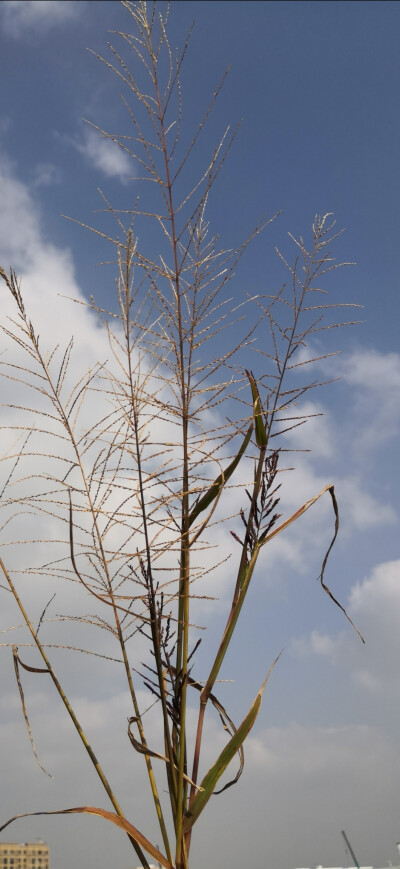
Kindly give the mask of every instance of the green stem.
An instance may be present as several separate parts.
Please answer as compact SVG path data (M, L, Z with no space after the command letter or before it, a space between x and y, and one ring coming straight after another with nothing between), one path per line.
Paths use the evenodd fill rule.
M207 681L200 695L200 705L195 745L192 778L192 782L189 805L193 800L196 792L195 786L197 782L205 709L226 653L240 614L241 609L248 589L258 556L259 549L256 545L251 558L247 564L247 552L250 528L260 490L266 447L262 446L260 450L253 488L252 499L247 522L246 531L231 608L219 648Z
M176 289L176 297L178 324L178 340L177 351L182 409L182 445L183 449L182 490L181 554L178 613L178 632L176 660L177 683L174 690L179 692L179 731L176 735L178 770L176 810L176 869L187 869L187 859L183 841L182 828L183 818L186 808L186 786L184 778L186 751L185 738L186 716L187 670L189 635L189 496L188 449L188 413L189 387L185 375L184 343L178 259L178 250L172 189L162 107L158 84L155 55L151 52L153 60L153 71L160 126L166 176L166 187L168 192L169 212L171 227L171 239L174 262L174 281ZM151 33L148 27L148 40L151 45Z

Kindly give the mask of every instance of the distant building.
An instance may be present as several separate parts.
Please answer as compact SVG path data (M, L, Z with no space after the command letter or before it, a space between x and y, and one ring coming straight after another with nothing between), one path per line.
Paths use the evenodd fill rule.
M22 843L0 842L0 869L49 869L49 848L47 844L41 840L37 840L33 843Z

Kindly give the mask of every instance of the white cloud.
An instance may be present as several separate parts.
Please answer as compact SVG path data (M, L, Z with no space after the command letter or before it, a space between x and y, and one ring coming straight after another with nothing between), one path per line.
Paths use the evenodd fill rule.
M126 181L134 175L134 166L128 155L114 142L110 139L102 138L94 129L85 129L83 138L83 142L75 142L73 143L77 150L84 155L86 159L92 166L101 171L108 177L117 177L122 181Z
M333 359L329 358L314 362L310 367L315 368L317 378L319 371L325 379L341 377L351 389L351 401L347 418L342 418L340 432L334 425L334 420L330 418L330 441L333 447L346 436L346 449L353 448L353 454L358 457L368 451L378 450L382 444L399 435L400 429L400 354L395 352L381 352L372 348L361 348L351 353L343 353ZM302 361L318 357L318 348L310 346L301 351ZM306 439L308 425L299 430L300 436Z
M360 386L376 393L387 392L398 392L400 389L400 355L393 352L385 354L375 350L361 350L351 354L345 361L346 377L347 381L357 386Z
M391 697L397 695L400 687L400 671L398 663L400 658L400 559L376 565L369 575L352 587L346 607L349 614L360 630L366 642L365 646L354 641L354 637L345 629L337 637L313 631L309 637L298 638L292 641L294 654L328 656L331 662L340 665L345 672L350 672L352 680L363 690L376 695Z
M350 594L349 603L352 612L369 620L376 625L377 623L384 628L386 634L398 633L398 628L400 624L400 560L396 560L377 565L372 571L371 575L353 587Z
M40 240L38 228L38 213L32 202L27 189L13 174L11 162L4 155L0 153L0 177L2 193L0 205L0 262L6 267L12 263L17 270L24 268L28 261L31 261Z
M337 446L333 421L326 407L319 402L307 401L297 404L290 415L307 418L305 423L296 427L286 434L282 440L292 448L299 450L311 450L314 457L316 456L326 458L333 456ZM282 429L286 426L283 421L278 427ZM296 426L296 419L292 423ZM289 420L288 425L292 424Z
M72 0L3 0L0 6L3 30L9 37L20 38L35 32L35 34L46 33L51 29L69 20L76 18L80 13L83 4Z
M339 507L341 526L341 534L349 535L355 531L364 530L386 524L394 524L397 520L395 511L389 504L385 504L369 493L361 477L355 474L343 475L343 467L340 475L336 472L331 479L330 473L316 473L311 456L306 458L301 457L296 460L296 467L282 476L282 502L279 508L284 510L284 518L314 496L328 484L333 482ZM315 539L318 546L319 531L326 526L332 515L330 496L327 492L293 527L291 533L298 533L302 536L307 535L306 544L309 548L311 541L308 537L308 533ZM285 460L284 455L281 460L283 466Z
M246 756L247 762L259 770L263 766L273 777L282 775L287 781L287 773L295 777L301 772L305 786L307 779L333 774L335 765L342 769L358 767L364 762L365 751L370 741L374 742L376 751L380 750L375 743L380 742L382 751L385 739L378 731L365 725L330 726L324 727L301 726L294 723L288 727L265 729L255 736L249 735Z
M328 659L332 662L336 662L338 657L338 651L339 645L337 637L333 637L328 634L324 634L317 630L313 630L309 636L296 637L292 639L290 646L291 650L296 657L305 658L315 655L323 657Z
M399 435L400 427L400 353L381 353L372 349L357 351L340 360L340 366L347 383L354 388L354 401L352 415L354 422L354 441L357 453L379 449L382 444Z
M374 528L379 525L394 524L398 521L395 511L389 504L381 503L366 490L361 479L354 475L337 481L335 488L340 501L340 512L343 519L342 526L347 534L355 530Z
M334 651L335 645L333 640L328 636L322 634L316 630L311 633L311 646L315 653L326 656L331 656Z
M59 168L50 163L40 163L35 166L33 177L33 187L49 186L55 184L60 183L61 179L61 173Z

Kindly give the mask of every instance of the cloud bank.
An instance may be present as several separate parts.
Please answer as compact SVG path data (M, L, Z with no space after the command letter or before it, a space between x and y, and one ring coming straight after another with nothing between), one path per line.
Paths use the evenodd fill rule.
M0 6L1 23L4 33L11 38L20 39L32 34L39 35L48 33L50 30L78 17L84 4L71 0L3 0Z

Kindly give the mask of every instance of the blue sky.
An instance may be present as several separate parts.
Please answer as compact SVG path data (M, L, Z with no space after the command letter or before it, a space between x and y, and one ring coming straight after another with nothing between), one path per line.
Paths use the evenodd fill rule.
M333 250L339 260L356 262L329 278L332 300L362 304L362 326L326 333L325 350L342 349L341 356L315 370L319 379L340 376L343 380L309 396L306 412L325 413L285 441L287 446L313 449L300 456L282 503L291 510L333 480L341 508L341 533L329 566L328 582L367 638L365 648L314 581L333 526L327 505L307 515L297 529L276 544L259 571L223 676L236 679L235 687L224 686L224 697L236 721L240 720L262 681L265 668L283 646L285 651L267 689L259 721L249 741L246 771L238 786L217 799L203 822L203 845L194 846L193 869L208 863L238 868L250 862L282 869L319 864L340 866L350 863L339 831L346 829L360 864L382 866L397 859L399 784L399 636L400 594L398 453L400 392L398 239L400 234L398 166L400 123L398 107L400 6L397 2L173 2L169 30L172 45L182 45L193 18L195 24L183 73L183 128L190 136L228 64L231 70L192 164L193 176L228 124L243 123L208 204L210 226L226 247L237 246L263 214L283 213L257 238L240 264L230 290L238 303L244 294L276 292L285 277L274 247L294 255L288 232L309 238L314 213L334 212L338 227L346 229ZM127 27L127 12L116 2L4 0L0 7L0 57L3 85L0 97L0 265L21 273L33 319L37 318L44 346L76 336L78 367L107 352L105 338L81 306L68 304L59 294L83 300L93 293L101 306L111 304L114 268L95 266L113 255L105 243L61 215L106 228L98 187L117 207L129 208L139 189L138 167L81 121L83 117L113 132L127 132L118 82L86 49L105 54L109 31ZM26 810L105 802L50 691L27 676L30 712L41 758L57 777L48 781L34 764L14 688L10 650L2 648L0 664L4 688L0 708L1 818ZM91 818L22 820L6 833L17 840L41 835L50 844L54 869L75 865L130 868L136 861L122 835ZM108 664L98 687L89 663L76 678L76 661L59 659L67 684L108 766L112 764L111 740L118 715L125 740L126 697ZM116 779L128 816L149 836L153 828L138 785L132 788L125 755L118 745ZM223 573L217 612L207 613L211 646L222 624L228 577ZM211 721L209 735L210 763L222 736ZM16 618L6 604L1 630ZM154 237L143 223L144 243L151 246ZM29 588L26 595L35 607L35 589ZM13 548L9 563L21 566Z

